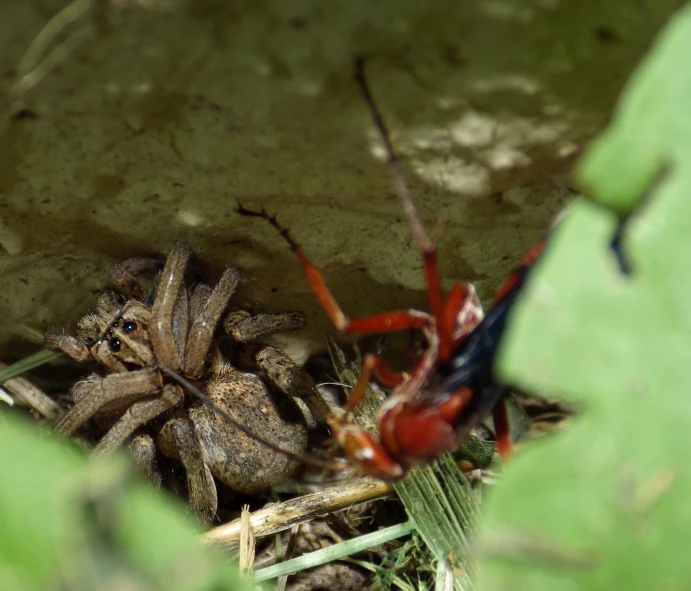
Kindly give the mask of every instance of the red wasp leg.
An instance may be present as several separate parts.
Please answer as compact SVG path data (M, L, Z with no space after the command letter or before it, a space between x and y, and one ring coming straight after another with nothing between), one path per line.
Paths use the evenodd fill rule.
M373 373L376 380L379 384L388 388L394 388L401 384L404 381L405 377L402 373L395 371L388 367L382 358L376 355L372 355L375 359L375 364L373 368Z
M439 358L443 361L448 360L451 355L453 323L449 323L449 319L444 312L444 306L442 300L441 283L437 265L437 253L434 247L427 247L421 244L423 251L423 263L431 312L436 321L436 330L438 338L438 344ZM412 215L417 216L417 212L409 195L406 192L406 196L409 201L412 208ZM416 226L412 226L414 235ZM422 227L418 220L418 224L421 230Z
M289 243L302 264L305 276L315 296L336 328L345 334L374 334L426 327L429 323L429 319L426 315L417 313L413 311L392 311L359 318L350 318L345 315L330 291L320 271L306 256L300 247L291 239ZM284 236L288 236L287 231Z
M304 274L316 298L329 317L334 326L340 331L347 334L375 334L427 327L431 322L430 317L426 314L411 310L403 311L392 311L359 318L350 318L345 315L330 291L320 271L308 258L299 245L292 237L286 228L280 225L275 215L271 217L263 208L259 213L247 209L238 204L236 211L242 215L263 218L276 228L302 264Z
M320 271L310 262L298 246L292 249L301 261L306 278L315 296L336 328L340 331L347 334L375 334L421 328L429 325L430 321L428 315L407 311L391 311L358 318L349 318L342 311L326 284Z
M370 381L371 376L374 369L377 364L377 356L370 354L366 354L363 361L359 377L349 396L345 408L345 412L338 422L342 423L346 421L348 416L352 411L360 402L364 396L367 387Z
M328 419L329 426L351 465L357 466L360 472L366 475L387 480L393 480L402 476L404 472L403 468L396 460L375 437L364 429L354 424L348 423L348 416L363 397L372 373L378 362L378 357L368 353L364 358L359 378L348 399L344 414L339 418Z
M495 302L501 301L512 289L529 268L536 262L544 247L546 241L542 240L533 245L523 256L520 261L519 265L504 282L500 287L495 296Z
M450 394L448 400L436 407L442 417L449 423L454 423L458 416L468 403L472 397L473 393L471 389L466 387L462 387Z
M505 462L509 460L511 455L512 447L510 436L510 430L506 405L504 400L500 400L494 408L492 412L494 424L497 446L498 451L501 457Z
M335 437L345 454L350 464L356 467L362 474L384 480L395 480L404 475L404 469L372 435L364 429L352 424L344 424L337 420L333 420L329 423Z

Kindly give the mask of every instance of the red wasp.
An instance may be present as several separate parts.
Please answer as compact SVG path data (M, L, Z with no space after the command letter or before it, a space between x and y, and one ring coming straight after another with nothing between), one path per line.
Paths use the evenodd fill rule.
M387 129L364 78L362 60L357 60L356 77L385 146L397 194L422 255L430 313L413 310L398 310L357 318L347 317L331 293L321 273L277 219L264 211L254 212L237 205L239 214L264 218L280 232L302 264L305 276L315 296L335 327L342 333L363 335L417 329L423 331L428 345L408 373L398 373L389 368L380 357L370 354L365 356L360 376L349 398L343 416L328 420L333 434L351 464L364 474L388 480L400 478L413 466L423 464L456 447L472 428L493 413L498 449L505 458L510 450L508 423L503 399L509 388L493 380L492 369L495 353L503 332L508 314L529 270L542 249L542 243L533 247L499 291L493 308L485 318L473 286L463 282L455 283L447 294L443 294L437 264L437 249L424 229L405 181ZM378 437L353 423L349 416L362 398L372 375L383 385L393 389L377 415Z

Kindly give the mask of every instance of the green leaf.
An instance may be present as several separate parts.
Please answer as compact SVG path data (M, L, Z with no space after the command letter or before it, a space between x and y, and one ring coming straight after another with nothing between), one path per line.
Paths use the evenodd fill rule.
M642 191L649 186L662 170L669 166L676 168L686 162L688 157L688 139L691 126L691 119L687 116L689 96L691 96L691 78L688 71L688 58L691 54L691 37L688 32L691 18L691 6L685 6L670 22L657 44L644 60L623 93L612 124L608 130L592 147L580 164L580 178L593 198L621 213L629 212L639 200Z
M565 431L528 446L507 469L503 481L490 499L482 543L485 550L480 579L481 589L683 589L691 579L691 563L687 557L688 525L691 521L691 472L685 467L691 443L691 286L691 121L688 116L691 77L687 62L691 51L691 6L677 15L628 87L611 128L583 161L582 175L598 201L620 212L629 212L647 191L650 198L628 219L623 242L624 253L634 272L624 276L610 246L619 222L613 211L584 200L575 203L554 235L514 311L502 346L499 370L504 380L530 390L563 394L581 405L582 413ZM660 177L651 193L650 182Z
M58 439L34 425L10 415L0 417L0 464L3 468L0 497L0 589L27 590L69 589L73 591L107 589L194 591L227 589L248 590L254 588L209 548L202 546L198 539L199 530L195 522L172 497L156 493L148 486L137 481L124 455L101 461L88 463L81 453L69 443Z

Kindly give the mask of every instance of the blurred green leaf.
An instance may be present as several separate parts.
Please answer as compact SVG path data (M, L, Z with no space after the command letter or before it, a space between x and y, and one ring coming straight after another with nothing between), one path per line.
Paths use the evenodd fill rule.
M59 440L35 425L10 415L0 417L0 464L3 470L0 495L0 588L16 591L64 589L91 591L103 589L194 591L230 589L247 590L254 588L209 548L202 546L198 540L199 528L179 504L165 494L158 494L135 478L124 456L118 456L107 461L88 463L81 453L69 443Z
M691 123L687 115L689 97L691 93L691 78L688 71L688 58L691 54L691 37L688 32L691 7L687 6L676 14L666 28L655 46L646 57L623 92L611 126L593 145L581 162L580 179L594 199L621 213L629 212L638 202L641 194L666 167L676 167L688 162L688 140Z
M687 450L691 448L691 271L691 120L687 115L691 92L691 7L685 8L671 23L626 90L615 121L584 160L581 173L597 200L620 212L629 212L646 192L650 197L628 221L622 245L633 275L623 275L610 245L619 221L612 211L586 200L575 203L552 239L511 318L510 329L503 344L499 369L504 379L527 390L562 393L578 403L584 411L566 430L529 446L508 468L501 484L491 497L482 541L485 552L480 581L482 589L687 589L691 580L691 563L687 558L688 525L691 521L691 474L685 467Z

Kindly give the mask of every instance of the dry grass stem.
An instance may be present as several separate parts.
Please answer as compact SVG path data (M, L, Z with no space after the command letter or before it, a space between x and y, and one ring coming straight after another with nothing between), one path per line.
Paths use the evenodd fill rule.
M31 408L52 422L54 422L61 416L62 412L58 405L44 393L30 382L24 378L19 377L6 380L2 387L22 400ZM0 363L0 370L8 367L6 364Z
M250 520L250 513L248 505L243 505L240 519L241 527L240 534L239 565L240 569L243 574L251 577L253 569L255 556L255 541L253 529Z
M319 492L306 495L281 503L268 506L251 514L249 522L255 536L260 537L274 534L288 529L296 525L336 511L347 509L356 505L385 497L394 490L390 483L368 478L363 478L341 485L328 487ZM241 518L207 531L202 537L203 541L224 545L234 546L239 543L242 526Z

